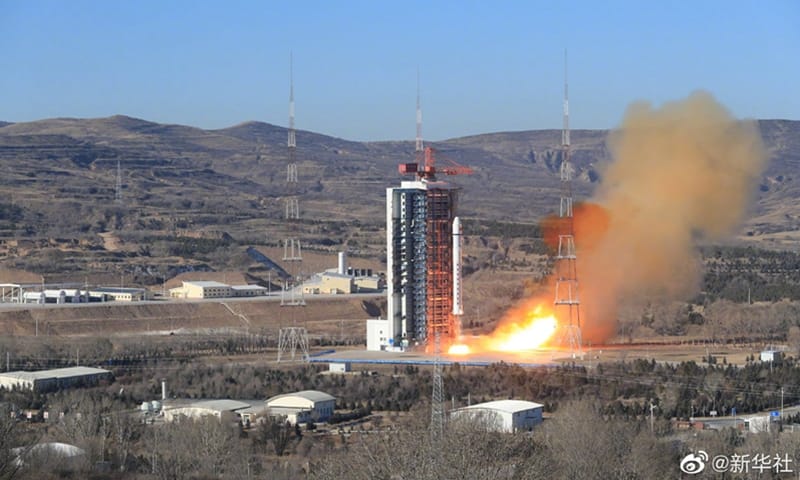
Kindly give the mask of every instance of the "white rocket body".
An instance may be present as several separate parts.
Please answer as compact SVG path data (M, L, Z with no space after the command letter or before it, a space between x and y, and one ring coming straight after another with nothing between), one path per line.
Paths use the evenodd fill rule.
M453 253L453 306L452 315L463 315L462 294L461 286L462 280L462 260L461 251L462 243L461 222L459 217L455 217L453 221L452 233Z

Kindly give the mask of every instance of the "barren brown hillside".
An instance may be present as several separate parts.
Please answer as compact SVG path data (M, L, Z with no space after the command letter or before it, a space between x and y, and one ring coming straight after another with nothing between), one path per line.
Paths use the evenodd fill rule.
M106 336L110 335L187 334L202 332L223 331L275 336L281 326L297 325L307 327L312 338L337 337L343 333L349 336L363 337L366 319L371 318L369 312L381 307L382 299L359 298L309 299L307 306L300 308L281 307L277 299L269 300L226 302L161 302L131 305L118 304L79 306L37 306L0 310L0 335L34 335L38 324L39 334L43 336L68 336L79 335Z

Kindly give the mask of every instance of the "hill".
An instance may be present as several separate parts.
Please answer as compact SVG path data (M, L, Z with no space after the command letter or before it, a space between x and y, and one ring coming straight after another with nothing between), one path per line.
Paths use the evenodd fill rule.
M27 269L39 273L129 270L132 275L167 268L177 271L196 268L247 267L248 259L241 253L246 245L277 246L289 229L310 248L325 251L344 248L354 254L379 258L383 245L385 188L399 183L397 164L414 159L413 141L355 142L305 131L297 131L302 220L288 226L282 221L285 195L286 129L257 121L216 130L161 124L120 115L98 119L62 118L0 125L0 266ZM560 131L543 130L484 134L435 142L440 156L474 168L475 174L450 179L463 188L461 215L474 222L505 221L533 223L554 210L559 194ZM800 121L762 120L758 123L770 154L770 163L763 176L750 219L742 229L742 239L782 248L796 245L800 211L796 200L800 195ZM573 159L577 167L576 198L589 197L610 157L606 145L607 130L577 130L573 132ZM122 172L122 203L114 203L117 164Z

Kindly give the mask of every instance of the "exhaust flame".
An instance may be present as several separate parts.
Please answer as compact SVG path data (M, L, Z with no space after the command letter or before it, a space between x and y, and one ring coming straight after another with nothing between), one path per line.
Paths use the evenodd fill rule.
M497 328L489 338L489 349L495 351L511 352L531 350L541 347L553 336L557 327L557 321L553 315L546 315L542 313L542 305L540 305L521 321L511 320Z
M475 338L467 344L454 344L447 352L452 355L466 355L474 353L491 351L496 352L522 352L534 350L544 347L557 330L558 322L553 314L545 310L545 303L534 304L530 303L509 311L496 330L489 335Z
M468 345L464 344L453 344L448 350L448 354L453 355L467 355L471 353Z

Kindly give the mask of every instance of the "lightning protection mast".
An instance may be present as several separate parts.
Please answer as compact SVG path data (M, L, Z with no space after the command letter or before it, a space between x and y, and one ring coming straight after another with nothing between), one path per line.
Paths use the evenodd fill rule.
M302 260L301 246L298 238L292 235L293 228L299 219L299 206L298 171L296 157L295 113L293 85L293 59L290 52L290 83L289 106L289 123L287 145L288 160L287 169L287 195L285 203L285 217L287 229L287 236L283 242L284 252L283 260L287 263L288 278L284 278L283 287L281 294L281 305L289 307L305 306L300 279L300 267ZM290 360L294 360L298 349L302 354L302 360L308 360L308 337L306 328L297 326L294 308L291 312L291 326L279 328L278 363L288 354Z
M115 204L121 206L123 202L122 197L122 182L121 167L120 160L117 161L116 172L115 195Z
M580 305L578 291L577 258L574 235L574 229L572 183L573 169L571 162L567 69L567 54L565 50L564 59L564 91L563 114L562 143L562 161L560 167L560 191L561 191L558 228L558 249L555 264L556 280L554 306L560 324L562 345L568 346L572 353L573 358L577 356L582 356L582 341L580 315Z

